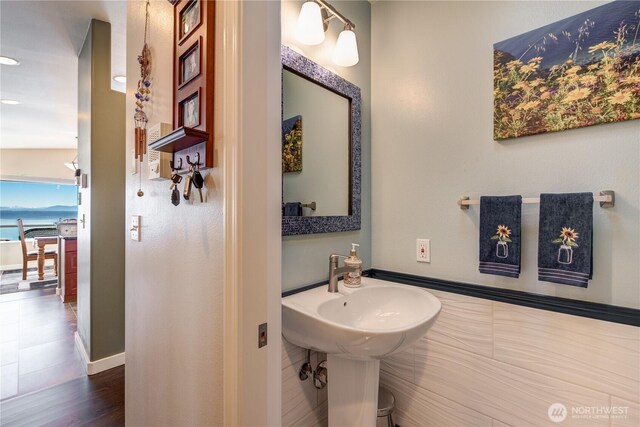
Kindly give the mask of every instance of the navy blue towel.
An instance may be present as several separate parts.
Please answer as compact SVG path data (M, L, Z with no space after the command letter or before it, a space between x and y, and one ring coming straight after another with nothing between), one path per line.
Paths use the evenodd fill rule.
M575 193L571 194L541 194L538 251L538 280L587 288L588 280L592 278L593 265L592 250L593 218L593 193Z
M483 273L518 278L520 273L521 221L522 197L518 196L484 196L480 198L480 224L479 247L479 271Z
M303 214L302 210L302 206L300 202L291 202L289 203L285 203L283 207L283 216L302 216Z

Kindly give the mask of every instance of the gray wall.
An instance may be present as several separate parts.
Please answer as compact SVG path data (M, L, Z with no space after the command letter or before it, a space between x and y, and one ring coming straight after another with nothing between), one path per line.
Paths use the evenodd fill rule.
M78 156L79 166L88 177L88 188L79 189L82 199L78 214L80 219L84 217L85 223L79 225L78 240L78 331L91 360L98 360L124 351L124 237L125 230L124 207L125 156L124 152L125 130L125 95L111 90L110 43L110 24L93 19L79 57L79 93Z
M640 251L639 189L640 121L630 121L515 139L497 143L492 140L492 47L494 43L603 4L599 2L490 2L375 2L372 7L372 156L373 265L378 268L426 276L631 307L640 307L640 272L638 266ZM514 194L533 197L542 192L600 191L606 189L616 190L616 207L604 210L594 204L594 277L587 289L537 282L537 261L538 205L523 205L522 275L519 280L478 273L478 207L463 212L455 205L459 196ZM415 238L432 238L432 263L424 264L415 262ZM563 159L571 159L571 168L564 166Z
M360 87L362 95L362 213L361 230L349 232L284 237L282 247L282 290L294 289L309 284L328 279L328 256L333 252L348 254L351 242L360 243L359 255L363 260L365 269L371 266L371 122L371 23L371 6L368 1L332 1L331 3L341 13L355 23L360 61L356 66L346 68L335 65L331 60L331 54L339 33L343 28L336 19L332 20L323 43L317 46L308 46L300 44L296 41L293 33L302 1L282 1L282 43L295 49L314 61Z

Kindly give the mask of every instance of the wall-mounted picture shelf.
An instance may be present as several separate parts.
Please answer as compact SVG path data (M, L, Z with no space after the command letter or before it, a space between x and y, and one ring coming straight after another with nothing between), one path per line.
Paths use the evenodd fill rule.
M174 38L173 55L174 59L173 86L173 131L148 145L150 149L173 154L174 164L179 164L180 158L199 153L201 168L213 168L213 150L214 56L215 39L214 41L215 0L170 0L174 7Z
M201 156L202 167L213 167L213 155L212 150L205 149L206 144L209 140L209 133L190 128L181 127L168 134L150 144L149 148L153 150L174 154L174 161L178 161L179 153L203 143L203 153Z

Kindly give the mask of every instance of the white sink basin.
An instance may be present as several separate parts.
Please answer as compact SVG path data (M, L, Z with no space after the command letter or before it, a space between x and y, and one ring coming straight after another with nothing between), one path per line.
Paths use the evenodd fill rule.
M340 281L338 293L329 293L326 286L322 286L286 297L282 299L283 320L282 325L283 334L287 340L301 347L338 355L345 358L360 360L379 360L409 346L423 336L435 320L441 308L441 302L426 290L415 287L363 277L361 288L347 288Z

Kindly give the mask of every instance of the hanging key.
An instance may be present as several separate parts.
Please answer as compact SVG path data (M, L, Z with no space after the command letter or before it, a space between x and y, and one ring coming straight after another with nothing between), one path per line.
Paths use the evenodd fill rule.
M172 184L170 188L171 189L182 181L182 176L177 173L178 172L173 171L171 178Z
M193 167L190 167L190 172L186 177L185 186L183 196L185 200L189 200L191 191L192 181Z
M174 206L178 206L180 202L180 193L177 187L177 186L182 180L182 176L177 173L178 172L173 171L173 173L171 177L171 181L172 181L169 189L171 190L171 202Z
M201 204L203 201L202 189L204 184L204 179L202 175L200 173L197 164L191 175L191 180L193 184L193 185L198 191L200 198Z
M178 206L180 203L180 193L178 189L176 184L173 184L174 187L173 188L171 194L171 202L174 206Z

